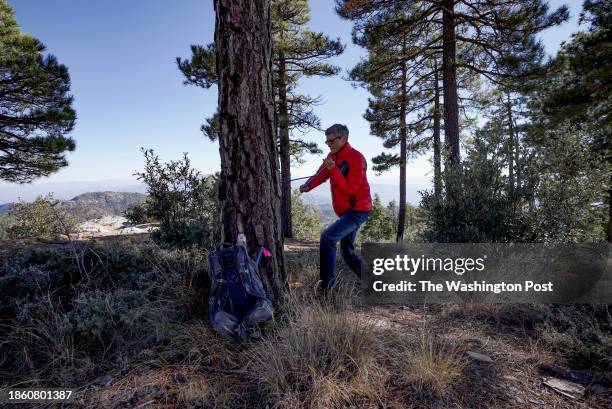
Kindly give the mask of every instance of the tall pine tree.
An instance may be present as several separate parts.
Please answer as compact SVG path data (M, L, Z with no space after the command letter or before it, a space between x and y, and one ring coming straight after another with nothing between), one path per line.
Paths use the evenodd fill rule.
M308 29L307 25L310 19L308 0L273 0L271 6L273 45L273 81L275 102L276 134L281 166L283 229L285 237L293 237L291 221L291 158L298 160L304 152L322 153L316 143L304 141L299 134L310 129L320 129L320 121L312 108L320 102L320 98L299 93L297 87L302 76L331 76L337 74L339 68L327 63L327 59L341 54L344 48L339 40L333 40L321 33L314 32ZM185 83L209 88L216 83L215 52L215 45L211 44L205 47L196 45L191 47L192 55L191 60L177 59L179 68L185 76ZM214 141L218 138L218 116L207 119L201 130Z
M247 0L215 0L216 23L215 28L215 42L217 46L216 71L218 75L219 99L219 148L221 160L220 189L220 198L222 202L222 241L235 242L241 233L246 235L249 248L267 247L273 255L263 260L260 269L266 290L274 301L278 301L285 286L286 276L283 255L283 240L281 228L280 193L277 166L278 161L274 133L274 107L271 68L272 46L270 0L253 1Z
M351 78L368 89L372 95L365 117L370 123L372 134L383 139L385 148L399 148L399 154L382 154L374 158L375 170L382 172L398 165L400 170L400 206L396 239L401 242L405 230L406 182L407 157L417 155L433 146L434 186L437 200L441 200L442 190L442 154L440 133L441 125L441 88L440 84L442 59L441 40L436 44L434 40L440 37L439 33L426 31L416 34L402 29L404 20L410 16L411 10L404 10L408 3L397 3L397 7L387 9L367 19L356 23L353 33L353 41L368 50L368 56L351 71ZM462 92L462 122L467 123L467 113L473 102L472 95L478 95L476 77L467 70L461 70L458 85ZM423 44L430 44L430 50L418 58L413 58Z
M39 177L46 176L66 166L65 152L75 150L75 142L65 135L71 131L75 124L76 114L72 107L73 97L69 94L70 80L67 68L59 63L53 55L43 55L45 47L40 41L21 32L14 17L12 8L4 0L0 0L0 178L7 181L25 183Z
M567 7L561 7L552 13L548 13L547 1L539 0L427 0L412 1L406 0L386 1L336 0L337 10L342 16L360 22L376 18L398 7L411 13L402 19L397 29L413 33L409 38L420 38L420 33L431 32L439 33L429 41L414 44L416 49L410 54L413 59L426 58L428 52L442 48L443 111L445 136L450 150L450 163L456 164L460 163L459 128L459 100L457 73L458 68L464 68L479 74L492 81L497 81L499 77L508 73L501 68L515 63L520 57L525 46L531 46L530 37L547 28L565 21L568 17ZM457 56L461 44L466 46L461 48L464 55L471 55L471 59L464 58L459 62Z
M364 117L370 124L371 133L383 139L385 148L396 148L399 144L399 154L389 154L385 153L373 158L374 168L378 173L399 165L400 174L399 185L399 215L397 220L396 241L402 241L405 228L406 176L407 156L411 153L416 154L426 148L427 142L420 137L423 123L429 120L428 116L416 118L412 122L408 122L408 116L423 107L427 103L414 103L417 93L414 89L429 78L425 74L416 80L410 80L419 75L419 66L411 64L410 56L413 49L410 45L416 40L407 38L406 33L394 31L398 19L402 18L403 9L397 8L391 10L353 31L353 42L367 49L369 55L349 72L352 80L366 87L372 96L369 100L369 106Z
M274 0L272 4L274 43L274 64L279 152L280 153L282 194L283 230L285 237L293 237L291 221L291 183L290 154L293 144L293 150L302 151L307 150L313 153L321 152L315 145L306 143L300 139L290 139L290 131L302 128L320 128L319 119L312 111L312 106L318 101L309 96L296 93L296 87L301 76L333 76L340 70L324 61L340 54L344 48L339 40L332 40L323 34L314 32L307 28L307 24L310 19L308 0Z

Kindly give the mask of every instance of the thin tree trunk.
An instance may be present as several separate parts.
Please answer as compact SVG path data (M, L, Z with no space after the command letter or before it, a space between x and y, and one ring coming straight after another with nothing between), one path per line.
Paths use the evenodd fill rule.
M286 90L286 70L284 56L280 52L278 64L278 106L279 118L278 116L280 162L281 166L281 177L282 205L281 207L283 230L284 237L293 238L292 230L291 191L291 182L289 144L289 125Z
M397 229L396 240L398 242L403 242L405 226L406 200L406 179L407 145L406 113L407 97L407 81L406 74L407 70L405 61L402 61L402 70L401 87L400 116L399 120L400 124L400 186L399 209Z
M513 126L514 132L514 153L515 171L516 179L515 186L515 190L520 190L522 182L521 178L520 153L520 138L519 133L516 129L516 122Z
M433 130L433 148L434 170L434 193L437 207L441 204L442 190L441 156L440 122L441 117L440 108L440 96L438 72L438 67L436 62L434 60L434 107Z
M508 159L509 173L509 193L513 196L515 184L514 163L514 128L513 123L511 102L509 93L508 92L506 104L508 125L509 135L509 143L507 161Z
M219 147L221 162L220 192L219 196L222 201L222 216L221 231L223 241L236 242L240 232L246 235L248 247L252 255L261 246L266 246L273 256L264 259L260 265L265 289L275 303L284 289L286 277L283 254L283 239L281 229L280 194L278 163L275 138L274 105L271 72L271 53L272 47L270 5L270 0L214 0L216 14L215 41L217 46L218 98L220 129Z
M609 200L608 207L608 216L609 216L607 232L607 238L609 243L612 243L612 171L610 174L609 188L608 195L609 195L608 200Z
M454 6L455 0L442 0L443 12L443 46L442 77L443 83L445 147L447 149L446 153L445 174L446 200L449 205L450 224L455 227L459 227L463 215L458 211L461 193L460 160L458 109L458 99L456 75L456 43Z
M443 72L444 110L444 119L445 137L450 150L450 164L455 165L460 163L459 128L458 115L459 117L458 104L458 99L456 77L456 47L454 6L455 0L443 0L442 3L444 8L443 13L443 64L442 68Z

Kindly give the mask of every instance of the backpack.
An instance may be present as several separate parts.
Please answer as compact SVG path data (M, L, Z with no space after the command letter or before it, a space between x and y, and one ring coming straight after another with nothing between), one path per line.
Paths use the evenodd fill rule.
M218 249L209 255L209 277L211 281L211 288L209 300L209 317L214 330L234 342L245 342L254 334L254 325L272 318L273 312L272 305L264 290L257 263L250 257L245 246L241 244L232 245L224 242Z

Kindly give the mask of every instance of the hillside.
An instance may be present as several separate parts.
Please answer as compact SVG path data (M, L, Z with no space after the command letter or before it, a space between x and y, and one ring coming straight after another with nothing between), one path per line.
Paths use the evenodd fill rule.
M89 192L78 195L69 200L59 201L60 206L67 210L68 213L83 221L108 216L121 215L127 208L136 203L143 203L146 199L146 195L141 193L131 192L117 192L105 191L103 192ZM9 212L12 207L13 203L0 204L0 214L5 214Z
M61 202L61 205L70 213L83 220L95 219L107 215L121 215L127 208L136 203L143 203L146 199L146 195L141 193L115 192L108 192L92 192L79 195L70 200Z
M143 203L148 195L136 192L124 192L104 191L102 192L89 192L78 195L69 200L59 200L60 206L64 208L72 215L76 216L79 220L84 221L101 218L105 216L121 216L125 210L135 203ZM311 205L318 210L322 223L327 224L336 219L331 203L331 199L328 189L322 190L319 195L311 196L302 195L302 199L307 203ZM11 210L13 203L0 204L0 215L6 214Z

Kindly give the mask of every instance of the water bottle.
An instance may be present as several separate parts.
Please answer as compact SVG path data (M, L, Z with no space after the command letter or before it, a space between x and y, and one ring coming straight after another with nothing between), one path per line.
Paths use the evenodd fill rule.
M244 246L246 249L247 247L247 241L246 237L243 233L239 233L238 236L237 240L237 244Z

